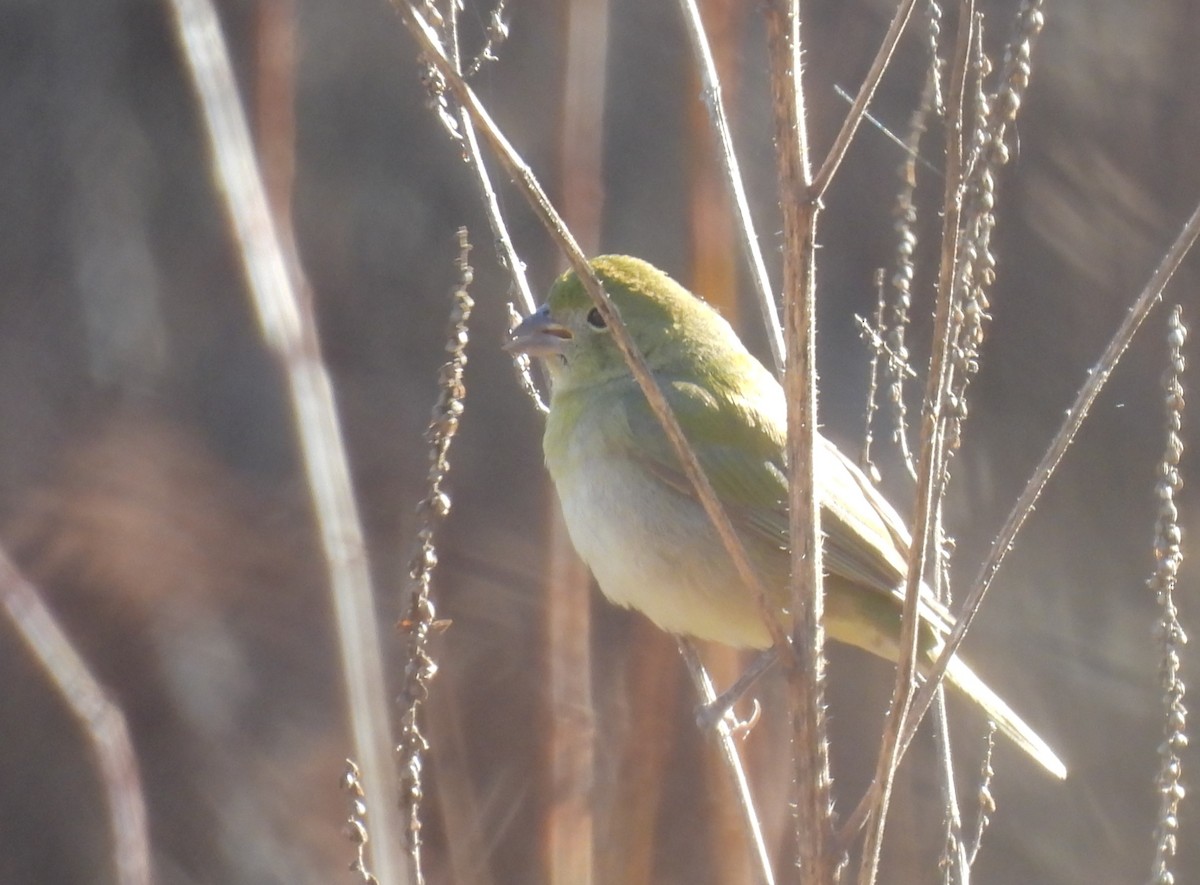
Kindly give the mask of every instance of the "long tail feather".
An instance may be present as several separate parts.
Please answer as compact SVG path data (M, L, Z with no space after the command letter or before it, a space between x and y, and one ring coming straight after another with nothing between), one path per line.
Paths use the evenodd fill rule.
M980 706L987 716L996 724L1000 731L1012 740L1047 771L1059 779L1065 779L1067 772L1066 766L1042 738L1028 725L960 659L956 657L951 659L946 676L947 680Z

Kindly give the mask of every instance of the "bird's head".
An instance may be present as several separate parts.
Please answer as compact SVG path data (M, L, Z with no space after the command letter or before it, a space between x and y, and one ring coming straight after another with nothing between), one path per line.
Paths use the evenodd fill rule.
M716 311L648 262L625 255L595 257L590 263L652 371L659 374L701 379L728 369L740 368L749 356L726 321ZM556 391L602 383L631 374L607 324L574 271L567 271L555 281L543 305L514 329L505 349L545 359Z

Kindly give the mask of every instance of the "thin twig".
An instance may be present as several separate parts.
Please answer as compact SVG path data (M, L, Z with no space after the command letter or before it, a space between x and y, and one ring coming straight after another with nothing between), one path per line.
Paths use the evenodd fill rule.
M927 119L932 110L937 80L935 69L937 60L935 55L930 61L931 68L927 76L919 104L911 115L905 142L906 154L899 169L901 180L893 210L893 229L896 235L896 265L891 280L895 295L891 311L891 323L886 336L891 355L886 365L891 381L889 392L895 423L893 436L906 470L913 481L917 478L916 466L908 441L907 406L904 383L907 377L915 375L910 366L907 339L912 303L912 286L916 272L915 258L918 240L916 231L917 209L915 200L920 143L927 128Z
M855 315L855 320L859 327L860 338L865 339L871 348L892 359L898 358L896 353L882 337L879 330L883 324L882 320L874 325L863 317ZM904 363L901 371L905 378L915 379L918 375L910 365ZM878 311L875 317L878 318Z
M422 860L422 807L424 796L424 761L429 745L422 727L422 709L429 696L429 685L438 669L429 652L429 642L438 625L432 594L432 581L438 558L434 541L437 526L450 513L451 499L444 488L450 469L449 452L464 410L465 392L463 376L467 360L468 322L474 302L469 293L474 271L468 263L470 245L465 227L457 232L459 254L455 262L460 276L453 292L446 348L449 358L439 371L439 393L425 437L430 447L430 465L427 480L427 492L417 509L421 525L418 531L419 549L409 569L413 583L407 613L398 626L408 637L404 682L401 694L402 710L398 748L401 760L401 783L408 816L407 836L410 856L418 885L425 881Z
M943 689L935 698L933 719L934 723L938 762L938 773L943 793L943 804L945 812L945 841L940 862L944 869L944 880L950 885L969 885L970 871L965 843L962 834L962 821L954 778L953 756L951 750L948 713Z
M913 703L914 718L905 731L904 745L910 741L916 725L931 701L934 687L942 679L950 659L958 650L999 568L1049 480L1069 447L1083 422L1141 324L1159 300L1166 285L1188 252L1200 236L1200 205L1197 205L1175 241L1168 250L1088 376L1067 413L1065 419L1001 529L962 606L954 627Z
M94 676L35 588L20 572L4 550L0 549L0 605L8 619L57 690L86 735L94 756L112 830L112 859L116 881L122 885L148 885L152 880L146 810L137 761L124 713Z
M724 106L718 73L696 0L679 0L679 5L703 85L703 98L719 143L725 177L733 198L742 236L741 241L756 289L770 348L777 373L784 371L786 348L779 313L751 213Z
M935 337L926 381L913 536L910 546L897 673L873 783L879 787L878 799L865 836L859 879L862 885L871 885L876 881L883 836L894 777L901 757L901 736L909 717L909 707L916 685L916 663L918 651L919 603L937 502L942 497L942 470L945 423L944 406L950 363L948 358L952 329L952 300L962 195L962 105L967 62L969 58L974 17L973 0L965 0L960 5L955 61L951 76L947 145L942 254L934 325Z
M366 848L370 840L369 830L367 822L367 806L365 789L362 782L360 769L352 760L346 759L346 768L341 781L341 787L348 797L350 812L345 825L345 831L355 847L356 855L350 866L350 871L357 874L364 885L379 885L378 879L370 871L366 856Z
M977 818L974 833L967 847L967 863L968 869L973 866L978 855L984 834L996 809L996 803L991 791L991 784L995 774L992 763L995 745L996 725L990 722L990 728L985 737L985 751L980 770L980 780L977 794L978 800Z
M734 787L757 863L756 868L764 885L771 885L774 881L770 854L767 849L759 818L755 809L746 775L728 717L722 717L716 724L718 739L727 767L734 781ZM717 699L715 688L693 644L685 638L677 638L680 653L703 705L712 705Z
M1166 441L1155 490L1159 501L1159 513L1156 520L1154 551L1156 561L1155 574L1148 583L1156 592L1160 615L1155 631L1161 657L1160 681L1163 692L1163 739L1159 749L1159 771L1155 782L1159 797L1159 810L1154 834L1156 849L1151 876L1151 885L1170 885L1176 881L1172 868L1177 851L1180 806L1185 795L1181 754L1188 745L1186 708L1184 704L1185 684L1180 669L1180 655L1187 640L1173 598L1178 572L1183 560L1182 541L1183 535L1174 496L1184 484L1179 468L1185 446L1181 435L1184 405L1184 390L1181 379L1184 369L1182 350L1188 332L1181 321L1181 309L1177 304L1172 311L1168 325L1168 366L1163 379L1166 413Z
M526 314L532 313L537 307L526 276L524 264L520 259L506 225L496 192L479 146L477 134L469 113L461 106L457 115L465 143L465 155L474 172L484 210L493 235L496 254L502 266L509 271L511 283L521 307ZM503 6L502 1L492 15L500 14ZM456 20L456 13L451 20Z
M219 21L211 0L171 0L179 41L198 96L220 186L264 340L285 370L304 464L327 566L343 665L355 750L366 782L387 793L396 782L388 716L390 705L385 685L370 573L330 376L322 360L310 295L295 257L294 244L282 242L271 213ZM378 837L370 842L371 866L384 885L399 885L410 880L397 841L402 831L394 801L383 800L371 810Z
M481 200L493 237L493 244L498 261L510 274L510 291L514 293L524 314L530 314L537 308L525 271L525 266L517 252L503 215L497 195L483 157L474 125L467 110L459 105L455 117L458 128L454 134L462 139L465 158L474 172ZM515 353L512 358L521 385L539 412L544 414L549 411L544 398L534 381L529 356ZM457 32L458 1L451 0L450 15L443 18L447 25L450 59L459 72L462 68ZM476 65L490 56L491 49L499 44L491 40L492 30L502 28L507 36L507 26L503 23L504 0L500 0L492 13L489 28L489 41L476 59ZM434 78L429 78L430 84L442 85ZM510 302L510 315L516 313ZM473 73L469 70L464 76L469 77Z
M880 357L885 351L886 345L883 339L886 300L884 292L884 271L880 267L875 274L876 309L871 323L859 315L855 317L860 327L860 335L869 341L871 348L871 355L869 363L869 377L864 425L863 443L860 453L860 466L873 482L879 483L881 474L871 458L871 448L873 441L874 416L878 409L877 397L880 368Z
M967 848L962 833L962 816L957 793L948 714L944 687L935 695L933 721L939 777L945 814L945 842L940 862L947 885L969 885L971 872L967 854ZM946 540L944 524L944 497L936 502L935 523L930 539L936 544L934 571L934 597L948 607L950 600L950 545Z
M901 0L894 14L888 30L835 140L819 171L812 181L813 200L819 203L823 198L847 151L898 44L910 19L915 0Z
M1053 473L1069 448L1096 398L1102 390L1141 324L1160 298L1167 283L1200 235L1200 207L1199 203L1133 305L1079 391L1060 428L1009 515L960 610L957 621L936 661L928 668L926 679L913 699L911 716L902 735L900 756L906 752L945 672L950 660L958 650L990 584ZM874 781L839 831L837 844L844 848L850 844L877 803L881 784Z
M897 135L879 118L868 111L863 113L865 121L871 124L872 128L914 160L914 162L940 178L942 172L928 160L921 156L902 139ZM855 98L835 83L833 87L834 92L849 105Z
M815 233L819 203L814 199L801 78L801 38L798 0L772 0L766 4L768 51L780 200L783 223L783 296L786 350L784 387L787 404L787 433L793 628L797 665L788 669L794 748L794 811L797 830L798 862L807 883L833 883L838 876L842 861L830 850L833 832L832 791L824 710L824 637L820 502L816 493L814 447L817 430L817 395L815 357Z

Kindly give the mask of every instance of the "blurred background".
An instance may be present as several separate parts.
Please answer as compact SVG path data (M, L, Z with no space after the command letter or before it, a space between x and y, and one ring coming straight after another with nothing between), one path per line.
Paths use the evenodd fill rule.
M0 539L128 716L145 790L159 883L353 882L339 781L350 745L326 580L280 368L260 340L168 6L151 0L1 0L0 26ZM443 359L457 226L470 228L476 274L465 414L448 483L456 506L441 533L434 595L451 628L436 639L426 833L430 882L565 883L561 852L579 852L599 883L751 881L723 772L692 725L693 697L671 640L599 599L566 551L540 454L540 421L501 351L509 295L468 167L426 106L414 45L384 1L229 0L219 10L271 182L288 197L348 445L384 625L401 617L428 457L423 435ZM1080 384L1200 195L1199 6L1193 1L1063 0L1049 4L1009 167L1000 178L993 322L949 501L959 580L969 580ZM1150 573L1166 312L1159 308L1130 350L1019 541L966 644L966 656L1064 756L1072 776L1054 784L1004 744L996 750L993 820L976 867L980 882L1125 882L1145 879L1151 865L1161 719ZM767 359L676 4L635 0L514 0L510 38L473 84L590 250L640 254L715 302ZM108 821L86 739L7 621L0 631L0 882L113 882ZM891 208L901 150L875 127L863 127L827 199L819 235L821 417L828 436L856 452L862 433L869 355L853 317L873 311L875 268L892 263ZM762 19L756 3L705 0L706 12L757 221L776 283L779 239ZM821 0L804 5L810 137L820 156L868 67L893 11L882 0ZM832 649L829 696L836 796L847 814L869 780L891 670L854 652ZM885 845L883 881L936 881L942 809L927 734L905 763ZM767 713L745 745L768 832L785 858L787 744L770 681L757 691ZM921 29L906 39L872 109L884 127L901 132L921 90ZM564 263L511 189L501 199L535 287L543 291ZM972 821L984 723L951 699L966 820ZM1200 624L1194 560L1186 560L1177 597L1185 629ZM914 341L927 340L933 271L917 270ZM1016 3L984 3L991 52L1009 35ZM1185 803L1180 882L1200 868L1195 816ZM1197 322L1195 255L1167 291ZM879 442L888 493L905 512L911 490ZM463 40L476 47L491 7L467 0ZM573 652L579 664L564 698L552 673ZM404 642L390 632L383 638L398 687ZM712 648L705 657L727 681L739 662ZM918 230L927 247L940 219L927 207ZM1181 496L1184 528L1196 525L1195 497ZM941 192L938 174L923 171L922 194Z

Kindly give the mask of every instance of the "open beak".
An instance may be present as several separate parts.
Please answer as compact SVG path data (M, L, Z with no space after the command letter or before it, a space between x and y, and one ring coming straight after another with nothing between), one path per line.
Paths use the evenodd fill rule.
M524 319L511 333L511 337L503 346L506 351L538 357L547 357L562 353L566 344L572 337L571 332L564 326L553 321L550 317L548 305L542 307Z

